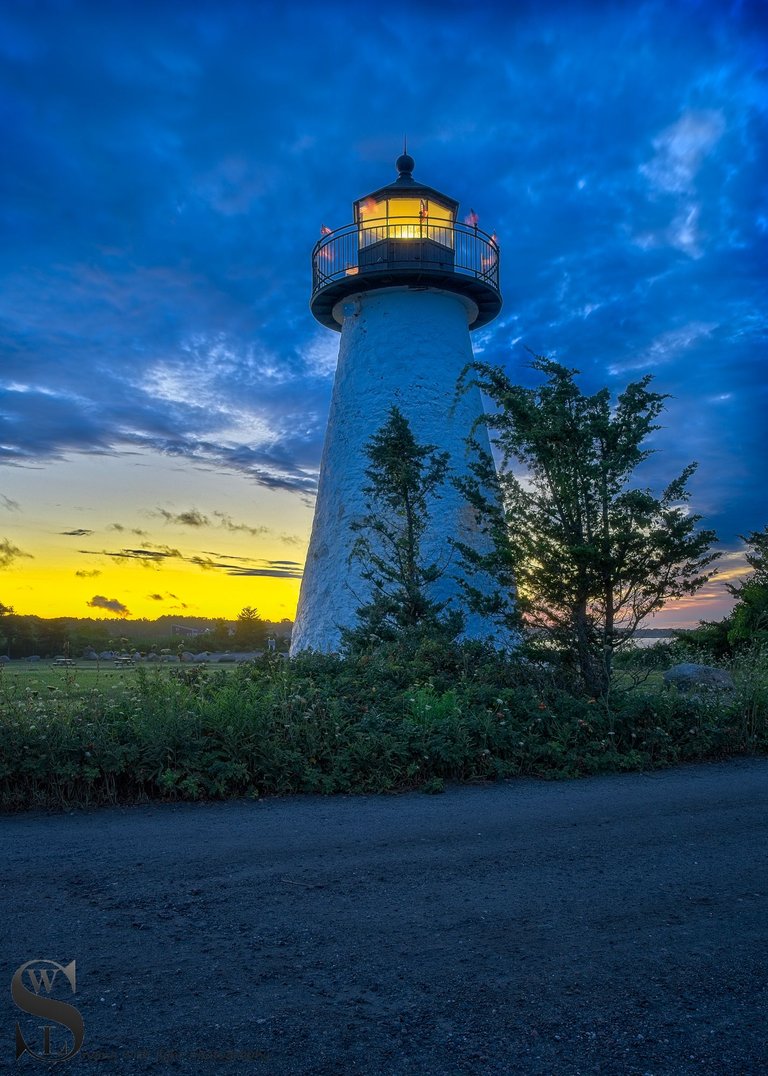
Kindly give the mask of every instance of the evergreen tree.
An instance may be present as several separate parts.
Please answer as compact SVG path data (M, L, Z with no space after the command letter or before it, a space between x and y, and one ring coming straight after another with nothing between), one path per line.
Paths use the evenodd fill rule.
M363 489L366 499L364 516L351 525L357 536L351 556L362 564L361 576L370 585L371 597L358 611L358 625L342 634L347 649L365 648L373 643L407 637L413 639L431 634L454 638L462 628L460 615L446 611L446 604L430 597L430 588L444 573L448 563L425 562L422 553L422 541L429 522L430 504L440 497L439 488L446 481L449 453L435 451L435 445L418 444L406 418L396 406L391 406L386 422L365 446L370 465L365 472L368 483Z
M753 572L742 582L736 585L728 585L728 589L737 599L734 609L727 620L728 628L727 641L733 646L756 642L768 645L768 524L761 532L750 532L748 536L739 535L748 546L747 561Z
M238 647L246 650L263 647L266 635L266 625L255 608L246 605L238 615L235 627L235 642Z
M474 363L475 382L499 409L484 419L503 463L498 479L492 458L472 438L471 443L477 458L471 478L461 484L494 546L493 553L484 557L460 546L467 570L493 571L499 583L493 612L512 621L514 604L538 637L546 637L576 673L584 690L595 698L609 691L614 650L630 641L640 623L671 599L695 593L713 573L704 569L718 556L709 550L716 537L713 531L695 529L701 516L688 514L686 486L697 465L691 464L657 496L648 489L630 488L632 473L652 452L644 446L667 397L649 390L650 375L627 386L613 405L608 389L587 397L574 382L576 372L538 355L531 365L547 378L541 387L529 390L512 384L502 369ZM485 492L498 481L501 504Z
M0 653L10 656L10 647L12 631L12 619L14 615L13 607L7 606L0 601Z

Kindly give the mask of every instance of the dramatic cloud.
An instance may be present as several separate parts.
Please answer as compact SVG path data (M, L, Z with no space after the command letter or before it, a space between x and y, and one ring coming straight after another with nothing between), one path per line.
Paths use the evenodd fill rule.
M115 598L110 598L100 595L96 595L86 603L89 607L101 609L114 613L122 617L128 616L130 611L124 603Z
M19 558L26 558L33 559L33 555L25 552L16 546L6 538L0 540L0 569L7 568Z
M72 536L81 537L88 536L94 533L92 530L83 528L70 530L58 532L62 535L67 536Z
M131 5L74 3L6 6L2 16L3 147L13 166L4 173L0 303L4 348L0 385L0 463L21 467L70 458L151 450L188 467L245 475L256 485L309 498L315 490L339 337L315 323L307 309L310 251L323 223L335 228L351 220L351 201L389 180L405 126L419 177L478 210L481 226L500 235L505 306L498 320L474 336L485 361L507 365L517 381L532 383L523 344L580 368L586 391L652 369L655 389L673 395L649 475L655 480L699 458L694 498L726 541L764 524L764 495L746 461L762 458L766 399L765 241L768 221L764 10L755 3L532 4L412 4L397 0L354 19L354 45L333 58L318 42L349 41L350 7L335 0L322 5L158 4L139 19ZM262 528L204 508L168 513L168 524L263 534Z
M94 578L99 576L103 573L98 569L88 570L82 569L84 570L76 570L74 574L76 577L83 578Z

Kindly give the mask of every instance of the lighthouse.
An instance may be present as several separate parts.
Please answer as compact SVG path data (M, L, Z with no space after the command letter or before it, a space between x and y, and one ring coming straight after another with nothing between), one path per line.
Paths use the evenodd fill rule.
M414 160L406 152L396 160L397 179L353 203L353 223L324 233L312 252L311 312L322 325L342 335L321 465L314 520L292 638L291 654L310 649L332 653L339 649L342 628L355 626L357 610L371 595L352 550L357 536L352 525L366 513L366 443L384 424L393 405L406 417L417 441L449 454L450 472L455 476L467 475L470 462L465 441L471 432L488 442L485 430L474 426L483 413L479 390L473 387L456 398L457 379L473 356L469 332L489 323L501 310L498 245L495 237L480 231L474 210L460 223L456 200L413 179ZM464 637L505 644L492 620L462 609L459 559L452 556L451 538L483 549L488 540L480 530L471 507L452 484L446 483L433 507L421 547L425 561L445 563L447 568L433 585L429 596L465 612Z

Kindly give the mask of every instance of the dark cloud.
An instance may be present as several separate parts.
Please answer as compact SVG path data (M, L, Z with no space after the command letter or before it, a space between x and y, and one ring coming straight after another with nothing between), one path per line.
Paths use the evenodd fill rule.
M251 563L254 558L238 556L226 553L211 551L201 551L208 558L214 558L218 560L229 560L240 561L246 563Z
M351 219L351 200L387 181L406 125L419 176L478 210L481 226L500 235L505 306L498 320L473 336L484 360L503 363L528 384L523 343L582 369L587 390L653 371L658 390L672 393L666 429L657 435L659 468L674 470L694 456L702 461L695 493L726 537L764 525L763 494L747 461L761 458L766 407L764 242L768 229L764 30L758 4L550 4L409 4L394 0L384 9L371 8L354 21L354 44L336 61L316 43L349 39L350 6L340 3L292 5L157 5L142 19L128 5L12 5L3 15L4 151L15 166L4 174L0 307L4 346L0 410L0 462L24 466L80 452L107 455L148 448L198 465L242 473L264 487L310 496L315 488L338 336L316 326L307 310L309 252L322 222L338 227ZM269 42L254 62L253 42Z
M208 556L195 556L188 558L189 562L195 564L202 569L207 571L212 570L222 571L231 576L262 576L276 578L301 578L303 574L303 567L299 562L276 560L254 560L246 565L250 558L230 557L226 559L212 559L218 554L212 554ZM230 563L237 560L239 563Z
M96 595L86 603L89 607L101 609L114 613L122 617L128 616L130 611L127 606L116 598L110 598L100 595Z
M141 537L147 536L147 532L139 528L131 528L116 522L114 522L108 525L107 529L110 530L121 533L129 533Z
M79 537L88 536L94 533L91 529L80 528L71 530L58 532L60 534L66 536L74 536Z
M184 602L175 594L167 591L166 594L154 593L147 596L149 600L160 602L170 599L178 603L168 608L179 610L182 610L188 608L188 604Z
M76 577L83 578L94 578L99 576L103 573L97 569L91 570L76 570L74 574Z
M183 559L179 550L166 546L155 548L141 546L143 547L139 549L103 550L79 550L80 554L106 556L116 561L131 560L136 561L146 568L158 568L166 560L176 558Z
M18 558L25 558L34 559L32 554L26 553L16 546L6 538L0 540L0 569L6 568L13 564Z
M228 514L214 510L214 515L220 522L220 526L229 531L234 532L242 532L249 533L255 537L263 536L271 533L271 528L267 526L254 526L239 522L234 521Z
M277 566L271 566L263 568L248 568L240 566L223 564L216 567L226 569L226 574L232 576L260 576L276 578L294 578L298 579L302 578L303 572L302 568L285 568Z
M190 563L200 567L203 571L211 570L219 566L211 557L194 555L194 556L187 558Z
M172 513L162 508L158 508L154 514L161 516L167 523L173 523L196 528L210 525L210 519L199 510L194 507L180 513Z
M4 495L0 494L0 506L9 511L20 511L21 507L18 502Z

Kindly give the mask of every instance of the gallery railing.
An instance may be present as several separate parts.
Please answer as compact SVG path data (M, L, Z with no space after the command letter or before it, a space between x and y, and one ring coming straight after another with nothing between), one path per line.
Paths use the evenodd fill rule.
M390 217L347 225L322 236L314 248L312 256L313 278L313 296L329 284L348 276L405 269L422 270L426 272L454 273L474 277L499 291L499 248L496 239L473 226L453 222L407 217Z

